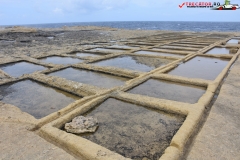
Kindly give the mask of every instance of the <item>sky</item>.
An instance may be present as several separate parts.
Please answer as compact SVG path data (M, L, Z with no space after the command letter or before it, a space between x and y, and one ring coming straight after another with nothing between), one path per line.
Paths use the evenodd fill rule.
M221 11L211 10L208 8L188 8L185 6L179 9L179 5L187 1L181 0L0 0L0 25L10 25L31 24L54 23L77 22L91 22L114 21L213 21L222 22L220 21L229 22L240 22L240 9L233 11ZM192 0L186 2L219 2L223 4L225 0L216 1ZM240 0L232 0L231 3L240 5Z

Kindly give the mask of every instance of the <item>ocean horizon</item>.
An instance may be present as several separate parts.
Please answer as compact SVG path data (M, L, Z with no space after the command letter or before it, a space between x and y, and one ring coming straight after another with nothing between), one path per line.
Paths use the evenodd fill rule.
M55 23L37 24L15 25L1 25L0 27L4 28L9 27L16 26L20 26L36 28L40 29L43 28L59 28L67 26L67 27L78 26L91 26L108 27L121 29L140 30L159 30L180 31L184 31L205 32L213 31L232 32L236 32L240 31L240 22L200 22L180 21L114 21L110 22L83 22L61 23Z

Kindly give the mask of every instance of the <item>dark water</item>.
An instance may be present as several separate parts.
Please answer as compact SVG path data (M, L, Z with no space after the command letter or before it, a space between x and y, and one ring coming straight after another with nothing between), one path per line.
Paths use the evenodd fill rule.
M122 68L131 70L135 70L140 71L147 72L154 69L172 62L172 60L157 58L144 57L134 56L120 56L118 57L117 57L109 59L96 62L92 63L93 65L102 66L108 66Z
M138 94L164 99L172 100L177 101L191 103L196 103L201 96L205 93L205 88L196 86L183 84L179 83L175 83L167 81L151 79L130 90L129 93Z
M207 52L205 53L210 54L229 54L230 53L230 49L227 48L215 47L214 48L210 50Z
M122 22L85 22L65 23L60 23L46 24L42 24L22 25L24 26L38 28L57 28L67 26L100 26L117 28L124 29L131 29L136 30L134 29L151 30L161 30L188 31L194 31L198 32L209 31L240 31L240 22L183 22L177 21L173 22L167 21L128 21ZM2 26L5 27L7 26Z
M16 63L12 63L4 65L1 65L0 68L1 69L8 74L13 77L18 77L23 75L24 74L28 74L32 73L36 71L40 71L46 69L45 67L38 65L26 62L18 62Z
M162 56L177 57L184 57L185 55L176 54L166 53L156 52L150 51L146 51L142 50L140 51L135 52L133 53L140 54L155 55L159 56L157 55Z
M0 87L0 93L1 101L7 103L14 105L18 107L23 111L28 113L38 119L44 117L65 107L76 100L81 99L81 97L76 96L60 90L55 88L53 88L31 80L23 80L23 81L2 85Z
M41 58L40 60L46 63L61 64L65 65L70 64L74 64L82 62L84 60L82 60L75 58L67 57L53 56L49 56L51 57Z
M100 87L109 88L122 85L126 82L125 81L129 80L128 78L120 77L102 73L98 72L91 71L78 69L72 68L69 68L55 72L48 74L51 76L56 76L68 79L74 81L82 83L90 84L96 86Z
M200 78L210 80L214 80L220 73L228 63L230 61L227 59L212 58L206 57L200 57L198 56L180 65L174 69L167 74L181 76L191 78Z
M86 134L81 136L93 142L105 147L122 155L125 157L130 158L136 160L158 160L170 143L172 138L181 126L185 118L178 115L165 113L160 111L150 109L140 106L122 101L111 98L109 98L87 114L87 116L92 116L98 119L99 127L97 131L93 134Z

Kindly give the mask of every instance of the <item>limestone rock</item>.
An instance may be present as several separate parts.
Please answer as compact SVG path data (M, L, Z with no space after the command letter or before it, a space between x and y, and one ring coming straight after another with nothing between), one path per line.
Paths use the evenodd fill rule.
M232 49L230 49L230 54L234 54L238 52L238 49L234 48Z
M95 132L98 127L98 123L97 119L96 119L92 117L77 116L79 117L75 117L72 121L73 122L67 123L65 125L65 130L68 132L78 134L84 133Z

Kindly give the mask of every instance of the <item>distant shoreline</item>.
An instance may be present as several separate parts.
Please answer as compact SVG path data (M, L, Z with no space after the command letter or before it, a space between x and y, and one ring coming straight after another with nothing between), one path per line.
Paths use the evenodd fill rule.
M1 25L0 28L4 28L16 26L35 28L37 29L50 28L54 29L58 28L67 27L86 26L107 27L120 29L141 30L158 30L179 31L183 31L204 32L210 32L214 31L223 32L240 32L240 22L196 22L184 21L186 22L180 21L171 21L173 22L167 21L122 21L118 22L85 22L63 23L58 23L38 24L16 25Z

